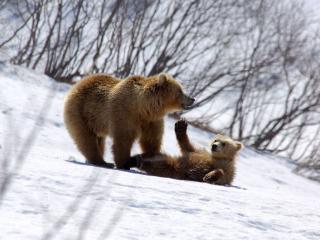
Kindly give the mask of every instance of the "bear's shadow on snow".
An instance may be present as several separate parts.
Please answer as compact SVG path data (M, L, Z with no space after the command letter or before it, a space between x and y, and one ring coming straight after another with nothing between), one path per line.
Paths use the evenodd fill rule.
M136 174L147 175L147 174L140 171L134 170L135 169L126 170L114 168L108 168L101 166L95 166L97 165L90 164L83 162L78 161L74 159L68 159L64 161L69 162L71 163L85 166L98 168L112 170L118 171L131 173Z

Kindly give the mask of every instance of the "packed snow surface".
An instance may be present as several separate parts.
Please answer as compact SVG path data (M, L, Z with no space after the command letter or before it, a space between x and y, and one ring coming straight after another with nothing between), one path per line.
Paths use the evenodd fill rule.
M84 157L77 151L64 126L62 113L64 96L69 89L68 85L56 83L45 76L24 68L0 63L0 183L8 182L5 193L0 196L0 239L164 239L298 239L320 239L320 185L292 173L292 167L287 160L266 154L257 153L248 147L242 151L237 162L237 174L233 186L227 187L148 176L137 171L124 171L100 168L84 164ZM163 150L171 154L179 155L178 146L173 131L174 120L167 118L163 146ZM208 147L212 135L189 126L189 136L198 147ZM109 138L105 159L109 162L113 161L110 150L111 142ZM135 144L132 154L140 152L139 146Z

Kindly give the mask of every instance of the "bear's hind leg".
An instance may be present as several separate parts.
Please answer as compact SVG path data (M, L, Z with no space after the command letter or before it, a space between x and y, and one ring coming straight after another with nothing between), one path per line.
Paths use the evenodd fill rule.
M181 174L180 175L176 168L177 162L177 160L165 154L157 154L152 157L147 157L143 154L139 154L134 156L130 158L130 163L128 163L128 166L132 167L136 167L139 169L144 171L150 175L162 177L174 178L178 179L182 179Z
M104 156L105 148L105 138L103 137L97 137L97 143L99 150L100 153L102 157Z
M103 137L97 137L97 143L100 154L103 160L105 149L105 139L107 138ZM114 164L112 163L108 163L103 161L103 163L97 165L109 168L114 168Z
M85 156L86 160L86 162L94 165L107 167L111 167L112 166L107 166L103 159L103 155L101 153L101 145L100 148L98 143L99 141L97 136L84 125L80 124L76 125L74 124L72 127L71 135L72 135L77 146L81 153Z
M218 169L214 170L208 173L203 177L203 181L209 183L219 184L218 181L219 180L225 175L223 170L221 169Z

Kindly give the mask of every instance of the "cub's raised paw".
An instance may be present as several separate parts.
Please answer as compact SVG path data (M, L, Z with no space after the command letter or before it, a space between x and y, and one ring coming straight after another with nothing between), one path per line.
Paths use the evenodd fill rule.
M218 170L214 170L208 173L203 177L203 181L209 183L214 183L220 179L224 174L223 170L221 169L216 169Z
M188 124L186 120L182 119L178 121L175 124L175 132L178 133L182 133L186 132Z

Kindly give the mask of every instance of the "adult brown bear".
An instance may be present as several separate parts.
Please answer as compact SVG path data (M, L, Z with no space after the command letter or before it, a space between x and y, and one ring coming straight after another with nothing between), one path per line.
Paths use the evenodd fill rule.
M185 109L193 104L194 99L187 96L183 93L181 85L169 74L162 73L158 75L149 77L137 76L131 76L125 79L121 80L109 75L98 74L85 77L84 79L75 84L66 97L64 111L64 118L65 124L70 134L78 148L85 157L88 163L101 166L112 167L112 164L107 164L103 158L106 136L109 135L113 138L113 148L114 160L118 168L127 168L126 166L130 157L130 153L134 140L138 138L143 152L146 156L152 156L160 152L163 133L164 121L164 117L167 113Z

